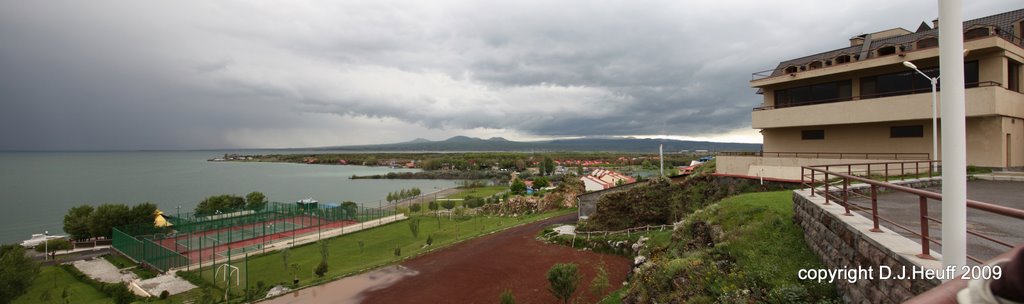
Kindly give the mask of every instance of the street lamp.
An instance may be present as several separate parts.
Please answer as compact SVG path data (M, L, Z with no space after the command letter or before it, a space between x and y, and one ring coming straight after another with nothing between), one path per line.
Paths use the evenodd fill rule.
M44 261L47 260L48 260L48 237L49 235L48 230L46 231L44 231Z
M932 113L933 111L932 120L932 143L933 149L932 156L932 160L938 160L938 144L937 107L938 109L937 100L937 88L939 76L931 77L919 70L916 65L908 61L904 61L903 65L915 71L930 81L932 92ZM935 163L931 162L931 170L934 171L937 169Z

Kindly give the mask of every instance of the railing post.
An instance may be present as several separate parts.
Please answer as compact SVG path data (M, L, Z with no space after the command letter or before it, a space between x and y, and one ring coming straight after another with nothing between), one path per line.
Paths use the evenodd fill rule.
M825 200L824 205L829 205L829 183L828 172L828 168L826 165L826 170L824 173L824 190L823 195Z
M887 182L889 181L889 163L887 162L885 163L884 164L884 181Z
M900 162L901 172L900 177L905 176L905 164L904 162Z
M869 162L867 165L867 173L866 178L871 179L871 165Z
M849 178L844 177L843 180L843 203L845 210L845 214L843 215L849 216L853 216L850 212L848 197L848 192Z
M811 197L814 197L815 195L815 170L813 169L809 169L811 173L811 185L810 183L811 191Z
M874 232L882 232L879 227L877 199L877 185L871 185L871 194L872 214L873 228L869 231Z
M930 254L930 246L928 222L927 215L928 217L927 197L921 195L919 198L920 213L921 231L921 239L922 253L916 256L923 259L934 259Z

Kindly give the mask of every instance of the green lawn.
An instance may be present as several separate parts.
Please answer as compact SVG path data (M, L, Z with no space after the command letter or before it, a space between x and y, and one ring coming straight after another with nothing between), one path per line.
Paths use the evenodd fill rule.
M412 219L390 224L380 227L342 236L329 240L329 270L324 278L317 278L312 271L321 260L319 244L309 244L291 249L288 264L298 264L298 269L295 273L301 286L321 283L395 262L394 249L399 246L402 258L419 254L477 236L518 225L552 217L574 213L576 209L567 209L522 217L517 219L504 217L472 217L461 220L454 220L425 216L413 216ZM289 285L292 280L291 269L285 267L282 253L280 251L248 259L248 279L251 286L255 286L261 280L268 286L279 284ZM410 221L420 219L420 230L418 238L414 239L410 230ZM211 282L214 271L207 267L202 274L203 279ZM241 285L245 286L245 264L239 261L232 264L242 268ZM430 247L422 248L428 235L433 236L434 243ZM224 287L223 278L215 284L219 287ZM243 288L232 286L232 294ZM363 250L358 244L361 240L364 244Z
M105 259L119 269L130 267L138 265L126 257L118 255L113 254L103 255L104 260Z
M463 199L470 196L481 198L485 198L498 193L504 192L509 190L509 186L490 186L486 187L482 187L476 188L464 189L460 192L447 197L447 198L452 199Z
M11 303L46 303L46 293L49 294L50 301L56 303L60 303L62 298L62 294L66 288L68 296L72 303L110 303L111 300L104 294L87 284L77 280L70 274L60 267L47 266L40 268L40 272L36 279L26 293Z

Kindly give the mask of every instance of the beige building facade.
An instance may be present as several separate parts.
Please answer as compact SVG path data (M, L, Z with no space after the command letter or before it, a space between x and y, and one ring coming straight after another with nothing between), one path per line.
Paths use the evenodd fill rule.
M752 128L760 129L764 139L763 154L759 156L720 156L718 162L721 173L799 179L799 171L785 165L771 166L766 174L764 164L801 164L832 163L836 158L884 160L911 159L941 159L941 155L932 155L932 96L930 80L902 64L907 60L931 77L938 76L938 30L924 23L915 31L895 29L852 37L848 47L782 62L773 70L755 73L750 85L763 95L763 103L752 111ZM1020 36L1024 28L1024 10L1018 10L964 22L967 149L968 165L999 168L1024 168L1024 93L1021 73L1024 54ZM792 152L803 152L798 158ZM758 158L782 158L775 160Z

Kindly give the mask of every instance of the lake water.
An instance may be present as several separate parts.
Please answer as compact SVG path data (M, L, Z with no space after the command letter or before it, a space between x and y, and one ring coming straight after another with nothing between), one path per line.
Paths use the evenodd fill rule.
M408 169L394 169L379 167L269 163L210 162L206 160L223 154L227 151L189 151L177 152L0 152L0 243L20 242L34 234L48 230L52 233L61 233L63 217L70 207L83 204L97 205L109 202L131 204L153 201L166 213L173 214L179 205L182 212L190 211L205 197L221 194L235 194L243 196L252 191L262 191L271 201L290 202L309 197L325 202L355 201L367 202L367 206L376 206L389 192L416 187L427 193L454 186L454 181L436 180L350 180L350 176L416 171Z

